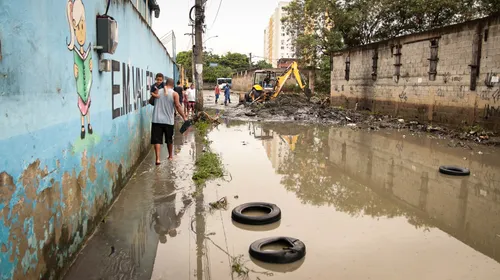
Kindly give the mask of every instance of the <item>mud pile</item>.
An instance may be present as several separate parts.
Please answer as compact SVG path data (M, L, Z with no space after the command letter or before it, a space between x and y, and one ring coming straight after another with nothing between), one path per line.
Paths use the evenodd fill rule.
M264 103L255 103L250 105L242 106L238 109L225 112L226 117L250 120L269 121L299 121L305 123L315 123L334 124L342 126L346 126L356 129L378 130L383 129L406 129L413 133L429 133L437 138L453 138L449 145L467 147L466 143L461 141L472 141L478 143L492 145L500 145L500 137L491 132L486 131L478 127L464 127L456 129L421 123L417 121L403 119L387 115L378 115L368 111L362 111L348 110L338 107L333 107L329 105L328 97L314 97L309 100L302 94L282 94L275 99Z

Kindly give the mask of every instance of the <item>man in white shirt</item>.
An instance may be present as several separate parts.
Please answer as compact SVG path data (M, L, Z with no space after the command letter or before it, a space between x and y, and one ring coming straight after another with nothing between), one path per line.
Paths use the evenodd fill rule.
M188 98L188 112L189 114L189 109L193 110L190 112L194 113L195 106L196 100L196 89L194 88L194 84L193 82L187 92Z

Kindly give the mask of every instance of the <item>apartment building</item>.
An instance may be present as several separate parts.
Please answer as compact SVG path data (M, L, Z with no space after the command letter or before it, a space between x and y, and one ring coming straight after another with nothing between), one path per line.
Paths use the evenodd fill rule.
M268 27L264 31L264 56L266 61L276 67L279 59L286 58L295 58L294 52L292 46L291 36L287 35L284 26L280 19L286 15L284 9L290 2L281 1L278 5L274 12L271 16L268 23Z

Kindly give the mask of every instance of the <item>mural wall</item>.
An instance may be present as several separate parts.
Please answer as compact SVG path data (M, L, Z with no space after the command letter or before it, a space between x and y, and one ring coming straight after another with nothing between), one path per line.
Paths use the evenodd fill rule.
M119 43L115 55L104 54L103 58L112 60L111 72L99 72L99 55L94 50L96 34L96 15L105 13L107 0L47 0L37 6L26 0L14 1L0 1L0 272L0 279L56 279L82 245L84 240L100 221L138 162L149 148L149 133L152 108L147 105L149 87L155 74L160 72L171 78L174 74L174 63L146 21L130 1L111 1L108 14L118 21Z

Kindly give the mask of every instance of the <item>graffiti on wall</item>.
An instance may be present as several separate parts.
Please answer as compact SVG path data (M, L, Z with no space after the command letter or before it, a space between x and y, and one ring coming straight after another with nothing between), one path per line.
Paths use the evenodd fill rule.
M486 119L490 117L496 117L500 116L500 106L491 106L488 104L485 105L484 114L484 118L486 118Z
M450 72L447 72L443 74L443 82L446 83L450 81L453 82L458 82L462 81L462 77L460 76L454 76L452 77Z
M440 88L438 88L437 91L437 96L442 97L446 96L445 95L444 90Z
M400 100L406 102L408 99L406 91L407 87L405 84L403 87L403 91L398 95L400 96L398 96Z
M500 88L494 89L488 88L482 91L481 90L480 97L481 99L487 101L492 101L495 103L500 100Z
M87 129L89 134L93 134L93 129L90 123L90 113L91 97L90 92L92 84L92 46L90 41L85 49L87 38L85 11L85 7L82 0L68 0L66 7L66 11L70 32L70 40L67 44L68 49L73 52L73 59L74 65L73 70L76 83L77 99L78 97L77 105L79 109L81 117L81 130L80 135L81 139L84 139L86 134L85 121L85 116L87 120Z
M457 97L461 99L463 99L465 97L465 93L466 89L465 86L460 86L457 92Z

